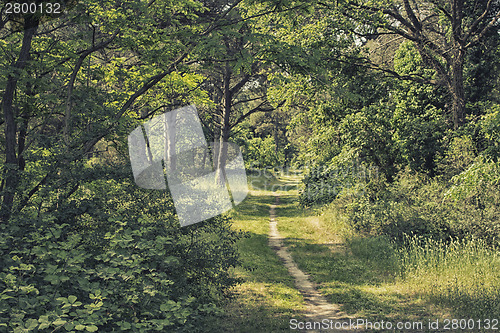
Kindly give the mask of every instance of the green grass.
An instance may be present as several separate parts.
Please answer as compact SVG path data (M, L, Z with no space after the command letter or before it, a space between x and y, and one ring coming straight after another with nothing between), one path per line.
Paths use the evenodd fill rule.
M323 209L303 209L296 203L297 193L290 192L281 197L281 204L277 210L279 225L281 234L287 238L287 243L295 260L301 269L309 273L317 284L320 291L333 303L340 304L343 311L355 318L365 318L369 320L401 321L418 320L426 321L436 316L441 317L447 314L447 309L434 306L431 302L414 294L398 279L398 260L395 250L385 238L368 239L357 237L343 222L341 216L336 216L334 212Z
M500 317L500 257L497 251L489 250L481 241L455 242L446 246L437 242L410 240L407 249L397 249L386 237L365 237L357 234L348 227L345 217L332 207L304 209L297 204L299 177L293 175L277 179L258 177L250 178L254 189L246 200L232 212L235 229L247 232L249 237L238 242L242 265L234 270L234 274L244 281L234 289L234 296L225 306L225 314L207 327L208 331L231 332L290 332L288 323L291 318L300 318L304 310L304 299L294 287L293 280L276 255L268 246L269 216L269 205L274 203L273 189L280 195L280 203L276 211L279 230L299 267L310 275L318 285L318 289L333 303L341 304L341 309L353 318L363 318L374 321L421 321L426 326L429 320L452 318L492 319Z
M245 232L247 236L239 241L237 245L241 260L241 265L233 270L234 275L244 281L233 290L233 297L224 305L224 314L207 322L205 332L283 332L288 330L290 318L299 318L304 308L303 296L295 289L293 280L279 258L268 245L269 219L269 206L274 202L275 198L270 190L275 185L274 189L283 184L275 179L270 178L250 176L250 183L253 188L248 197L230 213L234 219L233 228Z
M415 292L426 295L436 303L442 304L453 308L455 314L461 318L466 317L476 319L500 318L500 256L498 251L488 248L483 241L477 239L454 241L449 244L424 239L410 238L408 247L401 251L403 279Z
M321 291L333 303L342 304L342 309L355 318L366 318L370 320L411 321L421 321L426 324L429 320L449 318L464 318L483 319L500 318L500 259L497 251L488 250L484 244L477 240L469 242L456 242L446 246L431 242L418 243L414 240L407 249L398 249L385 237L366 237L358 235L347 226L346 220L334 207L304 209L297 204L297 191L288 191L281 194L281 204L277 210L280 232L284 236L295 260L301 269L309 273L318 284Z

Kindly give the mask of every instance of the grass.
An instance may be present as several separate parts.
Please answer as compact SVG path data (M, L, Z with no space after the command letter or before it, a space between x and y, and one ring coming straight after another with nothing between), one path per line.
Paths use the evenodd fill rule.
M478 239L462 240L457 240L445 245L440 242L415 238L410 238L406 249L399 254L402 260L402 271L404 281L410 285L415 292L425 294L436 303L452 307L456 315L460 317L467 317L475 319L488 319L500 317L500 258L499 252L487 247L484 242Z
M478 240L455 242L446 246L430 241L424 242L410 241L407 248L399 249L386 237L364 237L353 232L348 226L344 217L332 207L304 209L297 204L297 191L289 191L281 194L281 204L277 210L280 231L283 236L287 237L287 244L300 268L310 274L318 285L321 292L333 303L342 304L342 310L355 318L364 318L374 321L420 321L425 324L436 319L456 318L489 319L500 317L500 259L497 251L487 249L486 245Z
M291 194L282 198L282 203L277 211L279 219L280 232L285 236L293 257L301 269L309 273L317 284L319 289L332 303L341 304L341 309L354 318L362 318L374 321L408 321L417 320L426 321L437 315L448 315L446 309L436 307L430 302L413 294L397 278L397 259L395 251L387 240L382 238L368 239L356 237L339 218L332 223L331 213L327 210L309 209L305 210L296 204L296 195ZM344 237L348 237L349 241L343 242Z
M303 296L295 289L293 279L275 253L268 245L269 217L269 207L275 200L272 190L284 184L272 178L260 176L255 177L249 176L252 189L247 198L231 212L234 221L233 228L245 232L247 236L239 241L237 245L240 255L241 265L233 270L233 274L244 281L233 290L233 297L224 305L224 314L207 322L205 332L283 332L288 330L290 318L299 318L304 308Z
M443 320L455 318L478 319L498 319L500 315L500 255L477 240L445 244L415 239L408 239L408 247L400 250L385 237L364 237L353 232L348 226L344 217L332 207L304 209L297 204L299 176L288 175L278 180L260 175L249 179L253 189L247 199L232 212L235 228L248 233L248 237L238 243L242 264L233 273L244 281L234 289L234 296L225 306L225 314L207 327L207 331L232 332L288 332L290 318L300 318L304 310L304 302L301 294L296 290L292 279L274 252L268 247L269 215L269 205L274 202L273 190L280 194L280 204L276 210L279 229L299 267L310 275L317 284L319 289L332 303L341 304L341 309L353 318L361 318L372 321L411 322L422 322L425 332L438 332L427 328L429 321L440 320L442 329Z

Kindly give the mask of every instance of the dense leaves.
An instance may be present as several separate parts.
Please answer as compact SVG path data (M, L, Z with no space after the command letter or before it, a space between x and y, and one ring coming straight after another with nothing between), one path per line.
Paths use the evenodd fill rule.
M183 233L167 228L163 222L143 219L127 223L126 218L117 214L108 220L110 232L69 232L72 228L67 224L56 224L49 220L33 221L9 227L2 226L2 261L4 265L0 275L0 316L3 327L9 331L20 332L53 330L63 326L67 331L82 330L93 332L97 330L112 331L132 330L139 332L161 331L195 327L201 317L217 312L215 304L217 294L232 284L232 280L227 276L227 267L235 264L235 254L231 249L234 239L226 219L218 218L195 231ZM22 228L24 236L13 237L13 232ZM199 241L203 237L211 237L211 241Z

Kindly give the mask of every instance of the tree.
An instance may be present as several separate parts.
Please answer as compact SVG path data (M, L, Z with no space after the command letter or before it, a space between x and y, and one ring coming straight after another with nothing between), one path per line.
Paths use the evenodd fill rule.
M3 76L7 78L2 95L3 122L5 137L4 166L2 170L0 220L6 223L14 211L20 212L46 184L59 182L60 198L69 198L79 186L70 179L61 179L61 170L70 170L83 162L101 140L114 140L117 134L124 136L128 127L159 112L173 100L186 102L187 96L191 101L201 98L198 79L189 72L188 56L199 42L206 42L211 33L220 27L224 17L235 7L222 4L206 9L201 2L183 1L172 3L131 0L114 3L86 0L74 4L67 15L51 20L32 14L3 17L0 33L4 54L1 59ZM30 177L26 173L25 167L33 169L41 156L31 153L42 147L52 158L51 162L39 168Z
M373 39L381 36L388 35L414 43L426 67L434 69L438 77L429 82L445 87L451 101L450 109L454 128L458 128L464 123L466 114L466 105L464 69L468 53L476 46L482 43L488 38L498 38L498 30L500 26L500 3L494 0L482 1L450 0L451 1L439 0L416 1L406 0L381 0L367 3L363 1L338 1L334 2L318 1L319 6L333 11L339 15L339 20L346 24L346 29L358 37L362 41L368 38ZM378 69L390 74L397 78L412 80L416 82L430 81L417 75L401 76L394 72L392 68L381 66L373 62L368 56L359 59L359 65Z
M394 143L403 163L415 171L424 172L434 176L436 169L435 160L438 153L442 151L443 139L446 133L447 125L445 109L446 93L444 88L429 84L417 84L411 81L403 80L396 80L391 91L391 102L394 106L391 122L391 130ZM394 69L400 75L408 75L417 74L422 77L431 79L434 74L434 70L423 68L422 60L413 43L408 41L401 43L394 57Z
M24 21L23 27L24 31L21 48L17 59L11 66L11 70L7 75L7 80L2 99L2 108L4 116L5 128L5 141L6 145L5 154L5 160L6 168L4 172L5 175L3 179L1 188L4 192L3 196L2 205L0 209L0 220L6 221L10 216L15 193L19 179L17 175L17 168L24 169L24 162L22 157L18 159L16 152L17 129L13 103L19 79L19 75L26 67L30 56L31 44L39 24L39 18L32 16L28 16ZM24 125L19 137L19 147L18 151L22 152L25 140L26 130Z
M220 26L222 18L233 8L226 3L207 8L200 1L121 1L79 0L67 15L50 21L34 15L2 16L0 28L0 89L3 117L0 139L1 202L0 217L0 291L4 296L0 301L0 327L6 331L31 330L48 331L82 329L89 331L173 331L182 326L187 329L197 320L214 310L214 300L234 282L227 270L238 262L233 244L239 237L230 227L229 218L220 216L192 228L180 228L175 218L173 203L167 192L141 190L133 182L125 144L128 133L144 120L177 104L206 103L206 98L199 86L202 78L189 70L194 63L187 57L194 47ZM18 267L30 267L31 274L16 274ZM129 261L125 257L142 259Z
M266 72L273 66L266 54L269 44L275 42L272 36L262 34L255 30L251 18L255 16L259 17L263 14L249 15L250 7L238 7L227 19L235 23L213 33L210 43L204 43L199 52L200 72L207 77L202 87L209 93L214 108L207 108L211 119L216 119L215 126L215 132L212 137L219 140L216 167L217 175L216 180L219 184L223 183L223 174L227 156L227 143L233 130L254 113L263 112L271 112L283 105L284 101L273 103L267 97L267 77ZM291 9L289 8L281 9L273 6L268 10L264 10L265 13L278 13Z

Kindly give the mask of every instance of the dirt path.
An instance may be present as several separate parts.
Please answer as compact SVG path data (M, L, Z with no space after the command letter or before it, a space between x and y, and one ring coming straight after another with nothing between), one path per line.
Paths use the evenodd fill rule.
M284 239L280 234L278 230L278 225L276 219L275 209L279 203L279 196L275 194L276 197L275 204L270 206L270 219L269 246L276 251L277 255L283 260L285 266L294 278L297 289L301 292L307 305L305 316L307 321L312 322L320 322L325 319L332 320L335 322L348 322L350 317L341 311L338 305L329 303L325 297L317 290L315 284L311 281L310 277L297 266L284 243ZM326 330L304 330L307 332L347 332L350 330L341 330L330 329Z

